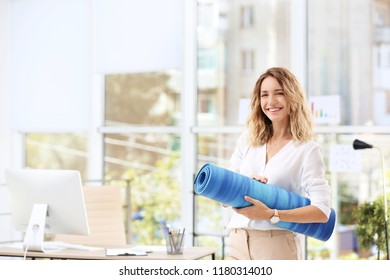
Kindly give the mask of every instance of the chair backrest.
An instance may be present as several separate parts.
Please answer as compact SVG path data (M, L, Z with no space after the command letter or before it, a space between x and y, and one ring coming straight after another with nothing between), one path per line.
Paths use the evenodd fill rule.
M55 240L69 243L80 244L90 246L107 247L126 246L126 237L123 217L123 213L121 199L121 187L117 186L83 186L87 214L89 225L90 235L86 236L78 235L57 235Z

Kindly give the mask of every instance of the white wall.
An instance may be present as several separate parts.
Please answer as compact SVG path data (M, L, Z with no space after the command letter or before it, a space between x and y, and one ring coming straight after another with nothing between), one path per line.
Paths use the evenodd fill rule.
M0 0L0 26L3 28L0 28L0 242L7 242L19 237L13 233L11 223L10 206L7 188L5 186L4 169L12 165L13 164L12 153L13 148L11 139L12 135L8 128L7 109L9 86L8 80L9 74L8 50L9 30L9 12L10 0Z
M8 21L8 12L9 0L0 0L0 26L3 28L0 28L0 136L1 134L0 141L0 186L4 181L4 177L3 172L4 167L8 165L8 161L9 141L9 135L7 127L7 110L6 103L7 105L8 81L8 59L7 55L8 49L8 38L9 34Z
M92 55L90 49L90 9L89 0L69 0L65 1L41 0L11 0L9 19L9 61L9 93L9 119L11 127L16 130L32 132L70 132L87 131L90 125L91 73L91 65Z

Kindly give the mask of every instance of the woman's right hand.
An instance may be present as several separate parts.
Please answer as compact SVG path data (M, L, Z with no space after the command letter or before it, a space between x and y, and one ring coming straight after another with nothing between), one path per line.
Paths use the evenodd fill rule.
M253 175L255 176L252 176L252 178L260 182L265 184L266 183L268 182L268 178L261 176L257 175Z

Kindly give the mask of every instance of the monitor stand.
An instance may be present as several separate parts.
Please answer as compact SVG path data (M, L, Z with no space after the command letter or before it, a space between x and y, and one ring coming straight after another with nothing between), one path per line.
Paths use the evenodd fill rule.
M48 205L46 204L34 204L29 221L23 244L23 249L26 251L33 251L44 252L43 246L44 240L44 236L46 220Z

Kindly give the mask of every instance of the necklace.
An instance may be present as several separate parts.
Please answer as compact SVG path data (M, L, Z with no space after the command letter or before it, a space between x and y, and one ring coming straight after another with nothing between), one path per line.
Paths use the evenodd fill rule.
M272 147L275 147L285 143L291 139L290 137L283 137L285 138L281 138L277 140L275 140L269 139L271 140L267 143Z
M268 144L266 150L266 162L268 162L273 156L279 152L288 141L290 141L291 137L283 137L285 138L281 138L276 141L271 141L272 139L269 140L267 144Z

